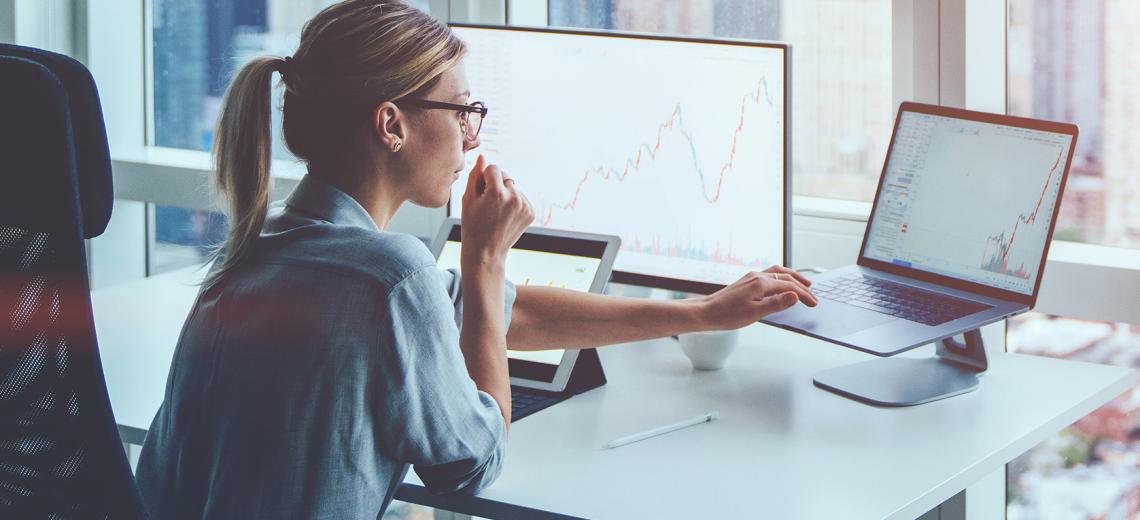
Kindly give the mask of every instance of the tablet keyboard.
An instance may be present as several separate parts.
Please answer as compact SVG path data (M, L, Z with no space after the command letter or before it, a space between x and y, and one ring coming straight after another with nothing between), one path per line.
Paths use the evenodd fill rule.
M557 403L567 398L567 396L541 394L531 390L512 387L512 423L520 419Z

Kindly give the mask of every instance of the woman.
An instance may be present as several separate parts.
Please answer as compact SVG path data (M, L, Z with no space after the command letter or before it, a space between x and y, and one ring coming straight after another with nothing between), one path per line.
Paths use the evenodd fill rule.
M139 461L138 482L152 515L158 518L376 518L387 507L410 464L432 491L475 493L498 476L511 409L505 349L581 348L659 337L687 331L737 328L800 301L815 304L804 279L780 266L752 274L712 296L682 301L650 301L510 285L503 277L506 251L533 219L532 209L509 176L480 157L470 174L463 200L462 275L437 270L432 255L416 238L383 231L405 201L436 208L446 204L467 152L480 144L463 65L464 44L442 23L396 0L347 0L324 10L305 25L298 49L292 58L256 58L239 71L224 99L215 148L218 182L228 199L231 227L222 251L187 320L174 357L163 404L150 429ZM271 76L279 71L284 87L284 136L290 151L307 163L308 173L284 204L268 212Z

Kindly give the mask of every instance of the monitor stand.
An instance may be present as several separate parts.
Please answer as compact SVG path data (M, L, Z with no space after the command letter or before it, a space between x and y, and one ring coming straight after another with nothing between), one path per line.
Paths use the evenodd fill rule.
M979 384L979 378L986 370L988 365L983 342L978 328L965 333L965 344L948 337L937 343L935 356L924 358L903 358L897 357L872 360L822 371L813 376L815 385L848 398L874 405L891 407L912 406L962 394L975 390Z

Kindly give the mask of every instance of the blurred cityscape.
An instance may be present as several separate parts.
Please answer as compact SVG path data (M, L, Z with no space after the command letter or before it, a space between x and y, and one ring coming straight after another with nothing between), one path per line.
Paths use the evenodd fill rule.
M1007 468L1007 508L1009 520L1096 519L1110 520L1140 518L1140 390L1134 388L1013 461ZM1140 368L1140 326L1059 318L1030 313L1008 321L1007 349L1013 352L1135 368Z

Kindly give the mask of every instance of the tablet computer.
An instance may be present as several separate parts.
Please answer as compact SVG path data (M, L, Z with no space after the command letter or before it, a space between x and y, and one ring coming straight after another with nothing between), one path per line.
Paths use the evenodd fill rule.
M602 293L609 280L615 258L620 247L620 238L615 236L538 228L527 229L508 253L505 268L506 279L514 283L516 287L531 286L546 286L586 292ZM578 349L560 350L508 351L510 382L514 386L557 392L565 390L580 353ZM451 218L446 220L432 243L432 250L441 269L460 269L460 258L462 243L462 231L459 219Z

